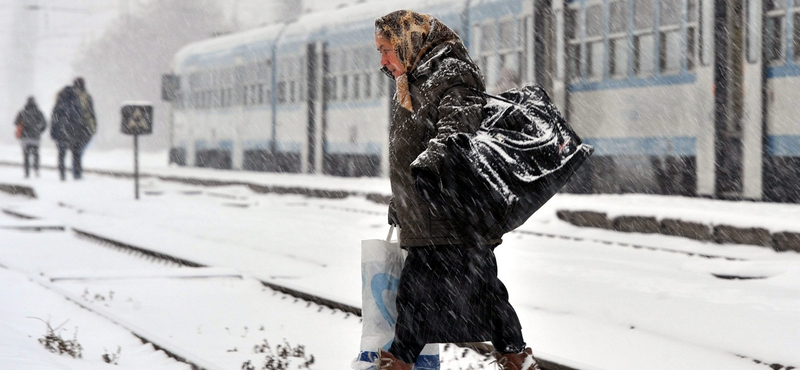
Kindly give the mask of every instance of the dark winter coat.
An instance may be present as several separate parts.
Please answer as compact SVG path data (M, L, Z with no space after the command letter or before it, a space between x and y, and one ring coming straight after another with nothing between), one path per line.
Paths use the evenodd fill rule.
M393 100L390 130L390 177L392 189L394 211L402 231L401 242L404 247L461 244L470 241L458 220L449 219L436 212L428 202L424 201L415 184L419 175L429 178L440 175L444 153L443 140L448 136L459 132L474 133L482 122L485 99L470 89L485 90L483 76L469 57L461 41L441 44L428 51L408 77L410 95L414 109L413 113L400 106L396 99Z
M480 92L485 90L484 78L458 36L434 17L409 11L396 11L376 20L376 35L390 41L397 57L407 72L396 78L397 93L392 104L389 149L390 179L393 196L388 216L401 226L400 243L409 253L401 276L397 298L398 319L395 328L395 340L399 343L469 342L493 339L495 328L519 327L518 323L509 323L508 318L516 316L508 303L504 288L498 279L492 247L497 244L487 240L477 241L461 220L446 216L425 199L419 189L427 189L420 184L437 182L443 171L447 137L461 133L475 133L483 120L486 101Z
M22 141L38 142L42 133L46 128L46 120L44 116L37 106L35 102L29 102L24 109L19 112L15 121L15 126L20 124L23 126L21 136Z
M91 137L91 133L84 123L80 100L78 95L73 87L67 85L58 95L56 104L53 110L51 128L51 136L60 146L75 147L84 147Z

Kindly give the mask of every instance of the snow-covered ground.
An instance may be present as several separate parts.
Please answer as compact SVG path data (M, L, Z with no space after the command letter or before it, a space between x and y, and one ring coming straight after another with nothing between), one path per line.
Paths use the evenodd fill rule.
M143 181L143 198L134 202L132 180L90 175L80 182L59 182L55 171L43 170L41 178L22 179L20 168L0 167L0 183L22 183L36 188L39 200L0 195L0 207L45 218L39 223L89 230L109 237L242 274L242 279L217 273L205 279L177 279L174 267L139 263L118 252L70 237L70 231L34 233L0 229L0 263L10 269L0 269L4 296L16 299L0 301L0 326L15 328L0 331L0 342L13 344L0 357L2 368L29 368L42 361L57 369L103 367L98 355L122 347L120 366L131 368L172 368L181 365L169 359L159 366L140 366L137 361L165 357L125 333L94 335L91 328L116 327L105 320L75 314L91 315L27 280L24 274L69 277L52 283L76 295L107 296L114 291L114 300L86 300L227 368L238 368L244 360L263 361L251 349L265 338L274 345L284 340L306 346L306 351L316 357L316 369L347 368L358 349L359 319L337 311L321 315L316 308L264 289L254 278L280 284L356 306L360 306L359 246L362 239L383 238L387 232L385 207L356 196L339 200L306 198L294 195L257 195L242 187L203 188L149 179ZM555 218L556 209L582 207L613 213L625 204L646 211L692 220L702 210L712 217L727 217L758 224L771 210L784 219L800 215L798 206L646 196L586 196L558 195L519 230L506 236L497 251L500 272L522 321L527 342L537 351L606 369L769 369L753 360L796 367L800 360L800 254L776 252L759 247L712 244L669 236L618 233L606 230L577 228ZM317 176L263 174L166 167L163 153L143 158L145 171L236 179L263 183L386 192L389 184L383 179L335 179ZM48 354L35 340L44 334L44 323L27 317L51 318L55 326L68 319L65 329L79 328L78 339L84 347L84 361ZM125 153L87 153L86 167L125 170ZM723 280L713 274L760 277L752 280ZM0 148L0 160L18 161L9 148ZM680 251L733 258L707 258L665 251ZM532 233L563 235L570 239L542 237ZM22 222L0 217L0 225ZM631 248L628 243L656 249Z

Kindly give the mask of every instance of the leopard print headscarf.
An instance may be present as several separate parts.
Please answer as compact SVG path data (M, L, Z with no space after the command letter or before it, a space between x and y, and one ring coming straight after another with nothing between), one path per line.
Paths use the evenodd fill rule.
M406 73L396 78L398 103L406 109L413 112L413 107L409 93L407 75L413 71L427 51L443 43L461 43L460 39L456 33L433 16L406 10L398 10L375 20L375 34L389 41L393 46L398 59L404 65Z

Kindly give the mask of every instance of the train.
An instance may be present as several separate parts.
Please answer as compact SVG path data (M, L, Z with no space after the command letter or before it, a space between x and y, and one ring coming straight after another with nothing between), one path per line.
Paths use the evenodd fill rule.
M575 131L596 150L591 159L577 172L564 191L575 193L640 193L800 203L800 117L800 34L800 0L373 0L325 12L304 14L294 20L193 43L182 48L174 57L172 71L163 76L162 98L170 102L170 161L182 165L226 169L349 176L386 176L388 172L388 127L395 82L379 73L379 57L374 45L374 19L396 9L409 9L436 16L459 34L486 78L488 92L495 93L531 84L542 85Z

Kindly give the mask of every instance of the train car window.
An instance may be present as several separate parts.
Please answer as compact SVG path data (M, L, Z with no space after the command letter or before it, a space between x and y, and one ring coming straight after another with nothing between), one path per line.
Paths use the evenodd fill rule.
M763 29L765 34L764 49L765 61L773 65L782 64L783 60L783 40L785 13L781 8L776 9L772 9L767 12L767 15Z
M244 87L243 85L243 105L246 106L250 105L249 103L250 97L251 99L251 94L249 94L250 90L250 86L249 85L245 85Z
M675 25L679 25L681 21L682 7L682 1L678 0L660 0L660 11L659 18L660 26Z
M345 74L341 76L341 89L340 94L339 96L341 101L347 101L350 97L349 91L350 92L349 76Z
M686 67L689 72L694 69L697 50L697 44L696 40L699 26L697 22L698 18L697 14L698 12L697 0L687 0L687 7L686 40L685 51Z
M627 18L628 12L627 5L626 1L616 1L609 3L609 33L620 33L627 32Z
M609 42L609 72L612 78L617 78L625 77L627 75L628 53L628 39L625 37L610 39Z
M374 78L376 82L377 96L382 97L386 96L388 88L388 77L385 76L379 71L375 73Z
M480 42L481 53L484 54L491 51L494 47L495 41L495 26L493 22L490 22L483 25L481 31L481 44Z
M634 74L641 76L648 76L653 74L655 67L655 59L654 55L655 37L653 34L654 20L654 4L653 0L634 0L634 17L633 21L635 29L633 47L633 59Z
M580 44L570 44L568 47L568 72L571 80L576 81L580 80L581 74L580 69L581 51Z
M761 9L755 4L753 0L747 0L746 21L746 30L747 34L746 39L746 45L747 61L752 64L758 62L761 49L759 41L761 34L759 27L759 22L761 19Z
M285 103L286 99L286 83L285 81L281 81L277 83L276 90L276 94L277 102L280 103Z
M257 104L260 105L264 104L264 86L263 84L259 84L258 86L258 90L257 92L258 96L257 100Z
M681 66L681 59L682 55L681 48L681 44L682 44L680 31L660 32L659 49L659 64L661 73L665 74L670 73L679 73Z
M586 78L591 79L598 79L603 77L604 37L604 32L603 9L602 4L588 5L585 10L585 17L586 21L585 30L585 68Z
M360 76L359 74L355 74L354 76L353 74L353 94L352 96L353 100L359 100L360 98Z
M533 21L532 16L525 16L520 19L518 36L518 70L517 72L521 79L523 81L527 82L533 80L533 73L529 64L533 60L534 44L532 39L533 33Z
M628 54L628 12L627 1L616 1L609 3L609 48L608 53L609 73L612 78L619 78L627 76Z
M569 42L566 48L567 50L567 72L571 81L577 81L581 79L580 66L581 57L580 36L578 25L579 14L577 9L573 7L568 7L565 13L565 36Z
M654 42L654 36L651 34L641 34L634 37L634 61L633 59L634 72L638 75L651 75L654 71L654 62L655 62L653 54Z
M515 40L514 19L505 19L500 22L499 27L499 45L501 49L512 49L516 46L514 44Z
M800 61L800 12L798 12L800 9L795 9L796 12L793 15L793 26L794 24L793 33L793 40L794 60L795 62Z
M603 26L603 11L602 4L594 4L586 7L586 37L602 36L604 31Z
M364 73L363 78L364 76L364 98L367 99L371 99L372 89L371 83L372 84L371 78L372 76L368 73Z
M479 67L483 72L488 86L493 86L495 82L495 71L491 70L493 67L489 65L493 62L491 60L494 55L497 47L495 40L496 40L496 27L493 21L485 23L481 26L480 36L480 44L479 48L480 52L479 61Z
M333 82L334 78L330 77L326 77L324 80L324 96L326 101L333 101Z
M515 18L508 18L500 21L498 25L498 42L499 66L500 74L498 83L504 85L500 88L504 89L519 85L518 48L519 44L516 40Z
M470 52L475 55L480 54L480 47L481 49L480 41L482 37L481 29L481 25L477 24L473 24L473 28L471 36L471 40L474 40L470 44L471 49Z
M586 72L587 78L594 79L600 79L603 75L603 66L604 44L602 40L599 41L587 42L586 47Z
M680 73L682 58L684 53L682 47L681 23L682 13L682 0L660 0L659 35L659 69L662 74L676 73Z
M654 0L634 0L634 26L636 30L645 29L652 29L654 25Z

